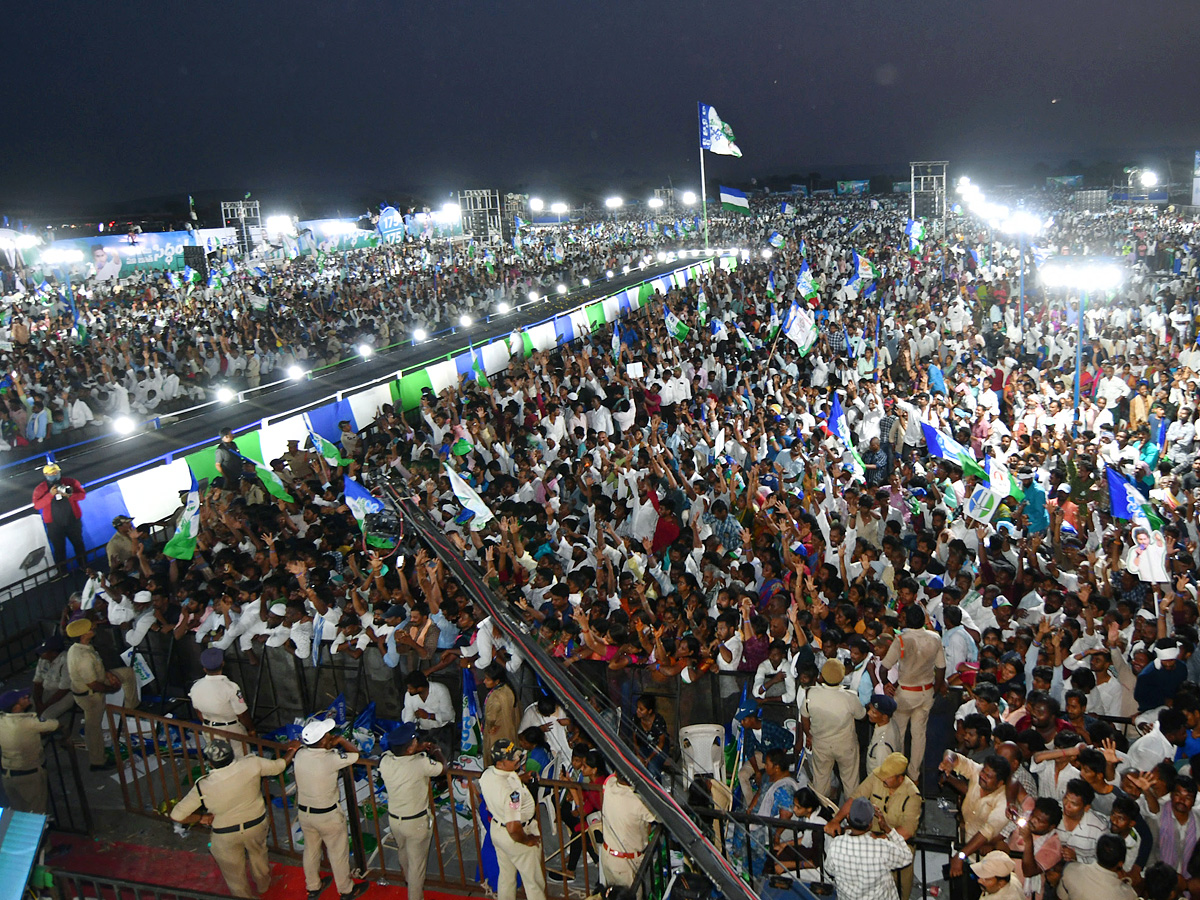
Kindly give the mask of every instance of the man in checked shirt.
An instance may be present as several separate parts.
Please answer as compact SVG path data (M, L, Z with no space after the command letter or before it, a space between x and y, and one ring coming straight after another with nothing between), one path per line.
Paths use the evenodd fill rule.
M887 830L882 834L874 834L869 830L877 812L868 799L860 797L853 800L846 818L849 833L833 838L829 843L825 858L825 870L834 881L839 896L861 900L900 900L893 871L912 864L913 854L902 835L884 824L880 815L880 825Z

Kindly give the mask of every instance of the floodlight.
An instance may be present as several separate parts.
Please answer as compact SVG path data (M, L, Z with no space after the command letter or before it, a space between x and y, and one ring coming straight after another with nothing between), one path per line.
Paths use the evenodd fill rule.
M468 315L465 314L459 317L459 325L464 328L469 327L472 323L472 318Z
M658 209L664 206L664 201L659 197L655 196L648 200L648 206L652 209Z
M556 290L558 294L562 295L566 294L568 289L565 284L560 284L556 285Z
M298 365L294 364L288 367L287 372L289 378L295 381L301 380L305 377L306 373L304 369Z
M82 262L84 258L83 251L76 249L54 247L44 250L41 254L41 261L46 264L53 265L61 265Z
M617 195L606 199L605 202L606 207L610 209L615 209L620 208L623 204L623 199Z
M222 387L217 390L217 400L222 403L227 403L233 400L236 395L229 387Z
M418 328L413 331L412 336L414 341L418 343L425 341L427 337L426 330Z
M511 309L510 305L506 302L500 302L497 306L497 312L500 314L507 314Z
M581 279L581 283L583 287L589 287L591 283L589 278L585 277Z
M682 200L685 205L694 205L697 201L697 195L692 191L685 191L682 195Z
M568 204L561 202L556 202L551 205L550 210L553 214L558 215L566 214L569 210Z
M113 425L114 431L122 435L127 435L133 432L137 426L134 420L127 416L120 416L114 420Z
M289 235L294 233L294 227L291 217L284 215L268 216L265 222L265 227L268 235Z
M536 302L538 298L538 295L536 291L530 291L528 295L529 302Z
M364 358L368 358L373 355L373 349L371 345L364 343L358 345L357 350L360 356Z
M1150 188L1154 187L1159 183L1159 179L1157 173L1147 170L1143 170L1140 175L1140 182L1143 187Z
M531 198L529 201L529 207L531 211L536 212L542 211L544 207L544 202L539 198Z
M761 255L764 260L768 260L772 257L772 252L769 248L765 248L761 251Z

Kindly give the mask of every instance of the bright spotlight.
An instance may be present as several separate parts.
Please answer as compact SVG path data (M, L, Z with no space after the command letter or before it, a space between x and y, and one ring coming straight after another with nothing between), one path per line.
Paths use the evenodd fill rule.
M567 293L567 288L565 284L560 284L559 283L556 287L557 294L564 295Z
M585 277L581 279L581 283L583 287L587 287L591 285L590 279Z
M127 416L122 416L115 419L113 423L113 428L118 434L127 435L133 432L137 426L134 420Z
M288 367L287 372L289 378L295 381L301 380L305 377L306 373L304 369L298 365L292 365Z
M468 327L472 324L472 320L470 316L465 314L460 317L459 321L459 325L464 328Z
M510 310L510 305L506 302L500 302L497 306L497 312L500 314L507 314Z
M663 251L659 251L656 255L657 261L662 262L666 261L666 253Z
M561 202L556 202L551 205L550 210L553 214L558 215L566 214L569 210L568 204Z
M1149 188L1155 187L1159 183L1159 179L1157 173L1150 171L1142 171L1140 175L1140 182L1142 186Z
M538 295L536 291L530 291L528 295L529 302L536 302L538 298Z
M449 219L458 218L461 214L461 209L458 203L448 202L442 206L442 213L445 218Z
M217 400L222 403L227 403L233 400L236 394L228 387L222 387L217 390Z
M357 346L357 350L360 356L364 358L370 358L373 354L373 349L369 344L363 343Z
M695 192L691 191L685 191L682 195L682 200L685 205L692 205L696 203L698 198Z
M654 209L658 209L663 208L664 202L661 198L656 196L649 199L648 204L649 208Z
M265 224L266 230L269 235L294 234L294 227L291 218L286 215L276 215L267 217Z
M541 212L544 208L544 202L539 198L531 198L529 201L529 209L534 212Z
M769 260L772 255L772 250L765 248L761 251L761 255L764 260Z
M413 340L418 343L425 341L427 337L426 330L417 328L413 331Z
M623 204L623 199L617 195L606 199L605 202L606 207L610 209L615 209L620 208Z
M630 266L625 264L622 268L623 275L624 274L629 274L630 270Z
M41 253L41 260L44 264L53 265L62 265L82 262L84 258L83 251L75 249L52 247L45 250Z
M614 276L614 271L610 269L606 271L606 278L611 280Z
M741 258L744 260L749 260L750 256L750 251L747 249L741 249Z

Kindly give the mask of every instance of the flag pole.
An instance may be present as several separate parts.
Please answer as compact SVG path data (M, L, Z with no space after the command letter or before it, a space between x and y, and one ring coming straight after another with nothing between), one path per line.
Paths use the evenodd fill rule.
M698 129L700 133L699 149L700 161L700 170L701 192L702 210L704 226L704 233L705 251L709 251L709 228L708 224L704 159L704 150L702 138L702 124L699 119L699 103L698 105Z

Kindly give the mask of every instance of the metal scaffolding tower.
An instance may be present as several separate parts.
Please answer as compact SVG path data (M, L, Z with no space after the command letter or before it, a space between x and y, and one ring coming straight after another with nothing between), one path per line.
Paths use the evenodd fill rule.
M503 240L503 217L499 192L495 190L464 190L458 192L458 201L464 234L468 234L485 243L497 243Z
M259 204L258 200L242 200L233 202L222 202L222 215L224 228L235 228L240 252L244 255L249 255L254 247L254 238L261 233L261 221Z
M529 194L508 193L503 196L503 204L501 224L502 228L502 241L511 241L515 230L515 218L519 217L525 221L530 221Z
M948 161L910 161L911 180L910 217L914 219L923 218L934 224L939 236L944 237L946 233L947 205L947 177Z

